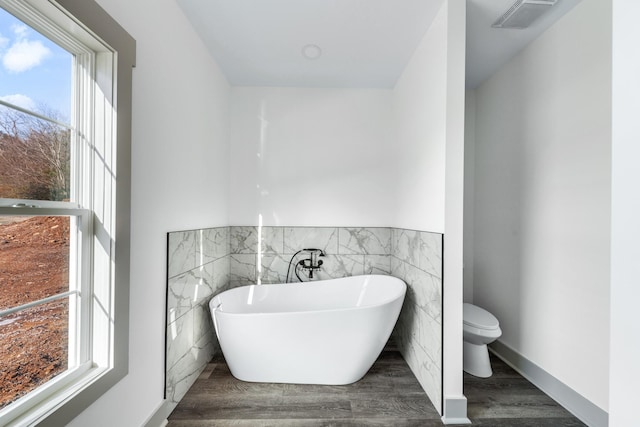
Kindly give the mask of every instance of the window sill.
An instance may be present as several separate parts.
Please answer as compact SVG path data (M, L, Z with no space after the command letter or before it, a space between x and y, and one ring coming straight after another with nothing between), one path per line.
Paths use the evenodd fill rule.
M87 364L62 374L42 387L17 400L8 409L0 418L0 425L15 426L32 425L42 421L60 408L69 403L77 396L97 382L112 370L108 368L93 366L88 362Z

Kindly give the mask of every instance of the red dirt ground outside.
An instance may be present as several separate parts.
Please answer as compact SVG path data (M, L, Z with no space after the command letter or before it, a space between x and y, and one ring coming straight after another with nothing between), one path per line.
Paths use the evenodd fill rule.
M0 310L68 291L69 217L33 217L28 219L11 218L12 222L0 225ZM68 299L64 298L0 318L0 409L67 369L68 335Z

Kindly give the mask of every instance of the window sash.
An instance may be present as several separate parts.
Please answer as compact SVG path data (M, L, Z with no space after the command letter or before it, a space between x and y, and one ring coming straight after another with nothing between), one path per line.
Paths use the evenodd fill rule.
M99 51L104 51L107 45L84 29L76 26L70 29L65 13L54 4L34 4L40 0L0 0L1 7L73 55L70 123L64 124L1 100L4 106L61 126L71 131L70 157L70 199L83 207L93 209L93 180L94 164L92 155L95 150L95 101L94 87L96 83L96 64ZM55 17L45 15L38 9L43 6L49 9ZM49 206L43 201L38 201L37 206ZM53 13L54 8L58 13ZM110 48L106 51L112 52Z
M40 401L70 384L78 375L87 371L92 364L92 335L91 326L92 312L91 295L93 291L91 276L92 262L92 214L90 210L77 207L77 204L65 202L39 201L16 199L0 199L0 215L23 216L68 216L72 219L70 230L69 291L5 309L0 314L0 318L26 309L65 297L69 298L68 339L69 343L67 355L70 368L0 410L0 425L4 425L3 420L10 420L34 407Z

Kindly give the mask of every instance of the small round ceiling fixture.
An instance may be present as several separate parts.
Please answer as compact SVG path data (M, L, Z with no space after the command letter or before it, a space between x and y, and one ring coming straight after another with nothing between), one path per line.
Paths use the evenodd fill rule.
M310 60L314 60L319 58L322 54L322 49L318 46L314 44L307 44L302 48L301 52L304 57Z

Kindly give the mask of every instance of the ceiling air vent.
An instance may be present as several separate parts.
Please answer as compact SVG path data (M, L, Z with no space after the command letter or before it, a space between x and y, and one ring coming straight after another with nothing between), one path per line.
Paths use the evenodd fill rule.
M558 0L518 0L491 26L494 28L510 28L521 29L529 27L532 23L553 6Z

